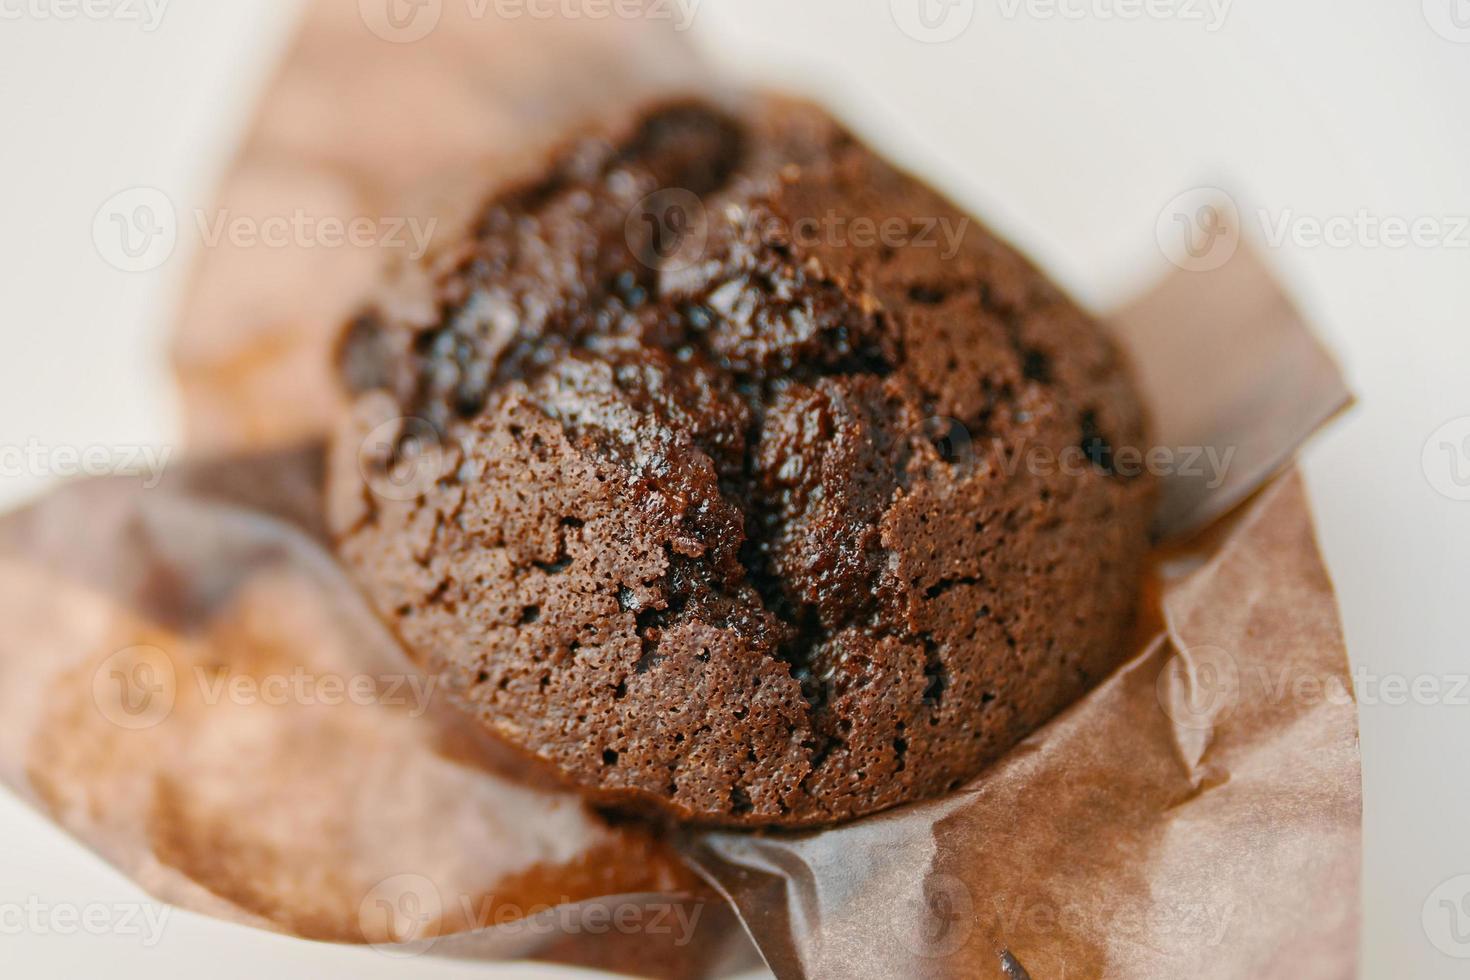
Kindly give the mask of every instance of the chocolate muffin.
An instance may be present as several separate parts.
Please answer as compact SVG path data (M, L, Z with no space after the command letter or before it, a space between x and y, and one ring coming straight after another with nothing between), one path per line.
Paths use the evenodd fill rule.
M342 341L341 367L355 407L333 450L329 512L341 554L385 619L487 729L540 759L601 803L650 808L701 824L799 826L834 822L955 789L1107 674L1122 659L1145 554L1152 485L1114 467L1117 448L1144 446L1144 419L1124 361L1102 330L1015 252L938 194L877 157L818 109L777 99L728 106L691 102L659 106L622 128L570 142L538 176L494 195L465 236L440 249L420 273L418 292L358 317Z

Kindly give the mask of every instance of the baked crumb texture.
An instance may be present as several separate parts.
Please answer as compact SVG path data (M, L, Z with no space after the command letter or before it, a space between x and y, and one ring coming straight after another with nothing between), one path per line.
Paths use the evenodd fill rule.
M1105 675L1122 657L1146 548L1152 484L1111 472L1115 446L1144 446L1143 417L1124 362L1100 328L1017 254L945 199L875 156L818 109L764 100L736 110L683 102L647 112L628 132L570 143L538 180L511 188L486 205L471 235L437 257L426 316L368 311L347 330L340 365L357 407L336 448L329 507L342 556L406 644L442 675L445 689L495 733L543 760L600 802L636 806L707 824L796 826L834 822L955 789ZM415 486L399 469L435 466L421 492L379 494L375 474L392 487Z

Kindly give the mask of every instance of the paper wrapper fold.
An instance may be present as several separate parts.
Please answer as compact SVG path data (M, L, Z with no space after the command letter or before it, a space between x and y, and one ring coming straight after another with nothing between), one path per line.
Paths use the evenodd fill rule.
M1356 715L1331 586L1322 568L1299 478L1288 469L1297 447L1348 398L1337 371L1262 268L1244 252L1213 274L1179 274L1115 318L1176 468L1164 481L1157 582L1144 598L1142 621L1159 625L1116 674L957 793L821 832L783 835L662 833L591 811L566 790L544 784L456 717L363 603L321 542L319 438L332 419L328 359L331 332L367 287L380 258L346 253L303 267L267 250L219 250L203 258L177 354L194 444L233 454L186 464L153 488L123 478L66 487L0 525L0 778L163 902L312 940L406 944L406 951L478 958L537 957L655 976L716 976L743 962L746 932L781 977L1346 977L1356 970L1360 810ZM614 56L607 37L575 32L533 49L500 23L493 50L516 67L486 68L485 37L449 24L427 47L384 45L326 3L315 8L224 191L225 201L279 210L315 186L372 215L406 187L536 118L541 130L685 72L683 48ZM593 92L562 69L600 64L621 81ZM392 129L428 105L412 139L381 145ZM1224 467L1183 464L1212 450ZM497 123L466 137L467 118Z
M520 926L444 937L556 907L575 919L574 902L692 903L681 922L716 928L667 971L649 948L639 949L639 971L684 976L691 954L718 960L729 919L668 847L643 828L615 828L565 791L537 784L512 755L466 726L410 663L318 543L282 521L220 501L186 472L149 491L122 480L75 485L0 524L0 603L11 624L0 643L0 775L11 785L163 901L231 920L313 939L360 943L416 938L440 954L578 959L574 929ZM615 943L603 941L587 962L619 962ZM380 900L413 919L382 914ZM290 457L274 463L293 481Z
M494 957L535 955L618 966L667 975L704 975L739 954L726 909L701 889L692 865L730 902L779 976L845 976L860 962L866 975L986 977L1344 977L1354 972L1360 811L1356 716L1331 586L1321 566L1298 476L1282 476L1203 535L1163 552L1158 591L1145 601L1164 628L1114 676L957 794L825 831L795 835L704 834L680 841L687 864L648 828L612 825L561 790L541 785L439 703L316 538L319 453L309 449L186 466L149 490L126 478L70 486L0 524L0 600L11 626L0 645L0 775L160 899L220 917L311 938L360 943L404 938L402 923L373 914L378 889L436 913L409 935L440 954ZM1345 399L1339 382L1296 318L1282 318L1269 350L1307 356L1295 374L1327 381L1248 434L1209 429L1260 480ZM663 932L664 945L580 927L581 910L596 901L615 908L688 909L698 933ZM1222 309L1192 320L1188 291L1172 284L1138 307L1149 314L1119 329L1124 337L1221 328ZM269 699L267 683L303 675L309 695ZM328 697L327 679L371 685L370 697ZM506 918L559 907L544 928L506 927ZM1148 377L1167 376L1147 345L1133 351ZM1197 418L1187 406L1155 402L1158 417ZM1238 286L1277 295L1258 269ZM1240 391L1222 393L1228 405L1252 400ZM1226 479L1216 493L1250 493ZM1205 493L1195 508L1226 509Z

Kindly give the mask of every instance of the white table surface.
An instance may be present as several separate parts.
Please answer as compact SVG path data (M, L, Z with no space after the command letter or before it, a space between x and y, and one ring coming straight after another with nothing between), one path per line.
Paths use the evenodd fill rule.
M1240 0L931 0L929 21L915 19L902 0L681 0L696 39L738 73L819 93L893 155L932 178L1020 243L1085 302L1104 309L1168 269L1154 231L1175 195L1203 185L1229 189L1247 230L1340 355L1362 404L1305 453L1310 486L1361 689L1386 692L1383 677L1432 678L1443 694L1403 704L1385 693L1364 697L1361 716L1365 811L1363 975L1449 977L1470 973L1470 950L1446 938L1452 906L1469 891L1470 828L1470 704L1451 694L1466 673L1470 530L1470 423L1441 427L1470 416L1470 233L1455 219L1470 215L1470 2L1452 0L1346 0L1317 4ZM189 261L186 247L153 272L126 274L103 262L91 238L96 211L116 190L150 184L183 201L208 201L254 95L289 33L295 5L287 0L152 0L157 24L143 0L99 0L89 15L72 0L0 0L0 446L172 446L178 431L163 334ZM340 972L362 977L497 976L495 969L307 944L174 912L156 945L133 936L22 928L0 913L0 972L5 975L306 977ZM7 794L0 793L0 910L139 901L137 889ZM4 468L0 502L17 502L45 486L51 465ZM1383 235L1394 220L1424 219L1420 242L1390 248ZM1312 242L1314 221L1348 229L1342 242ZM566 971L511 966L503 976L557 975ZM1268 233L1285 221L1296 235L1272 245ZM1458 924L1470 936L1470 902Z

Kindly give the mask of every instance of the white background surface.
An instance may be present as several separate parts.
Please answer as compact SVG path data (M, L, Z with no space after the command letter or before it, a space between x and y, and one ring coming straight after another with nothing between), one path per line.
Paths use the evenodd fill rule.
M740 74L815 91L892 155L928 175L1014 239L1090 305L1104 309L1167 270L1154 225L1172 197L1203 184L1230 189L1247 230L1340 355L1362 404L1306 453L1311 490L1363 697L1365 976L1464 977L1470 966L1435 947L1425 929L1442 932L1465 886L1441 884L1470 869L1470 704L1389 702L1381 677L1434 678L1446 692L1469 671L1465 622L1470 572L1470 502L1454 501L1456 463L1470 476L1470 447L1430 439L1444 423L1470 416L1470 230L1440 243L1385 248L1372 232L1352 232L1346 245L1266 244L1259 212L1300 229L1331 218L1427 219L1441 238L1456 236L1457 216L1470 216L1470 42L1448 14L1470 25L1466 0L1239 1L1213 10L1201 0L1156 0L1153 15L1124 18L1130 0L955 0L943 25L965 28L948 43L925 43L900 31L887 0L707 0L695 10L693 36ZM290 29L293 3L171 0L155 30L118 18L63 17L67 0L0 0L0 447L171 444L177 431L162 334L189 258L185 247L155 272L125 275L101 260L91 237L93 214L112 193L140 184L165 189L176 201L207 202L251 101ZM365 977L488 976L486 968L303 944L173 912L156 947L130 936L42 934L0 919L0 974L310 978L331 970ZM0 794L0 908L138 902L136 890L8 795ZM0 500L15 501L44 486L45 474L5 472ZM1470 905L1459 926L1470 937Z

